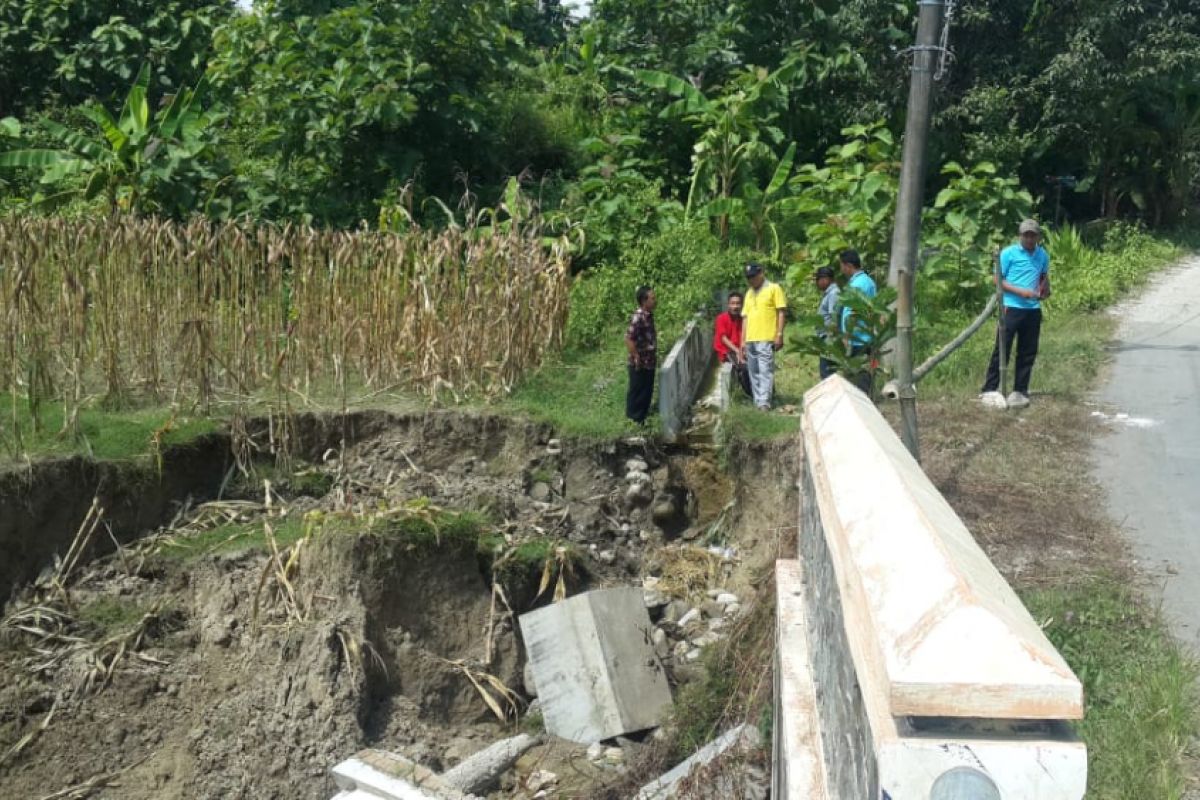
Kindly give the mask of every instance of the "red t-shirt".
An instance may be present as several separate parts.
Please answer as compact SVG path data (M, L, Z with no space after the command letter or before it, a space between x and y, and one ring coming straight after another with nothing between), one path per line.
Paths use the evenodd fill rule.
M722 338L726 337L737 346L741 346L742 324L741 318L734 320L728 312L723 312L716 317L714 343L714 348L720 360L725 361L728 349L723 343Z

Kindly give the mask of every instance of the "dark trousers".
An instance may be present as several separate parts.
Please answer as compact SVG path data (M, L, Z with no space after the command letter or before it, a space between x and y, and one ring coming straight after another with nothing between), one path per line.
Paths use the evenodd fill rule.
M822 380L837 372L837 368L833 361L820 356L819 361L819 375Z
M1027 395L1033 366L1037 355L1040 333L1042 314L1040 309L1005 308L1004 321L1004 342L1006 362L1010 360L1013 350L1014 338L1016 342L1016 360L1013 390L1021 394ZM999 391L999 331L996 344L993 350L983 388L984 392Z
M861 391L869 397L873 396L872 395L873 374L868 367L848 376L853 384ZM851 350L851 356L858 356L869 350L869 344L853 344Z
M747 397L752 397L752 391L749 374L746 365L735 358L730 356L725 356L723 360L731 363L731 373L733 377L741 387Z
M650 410L655 374L655 369L644 369L628 366L629 382L626 400L626 416L631 420L639 424L643 424Z

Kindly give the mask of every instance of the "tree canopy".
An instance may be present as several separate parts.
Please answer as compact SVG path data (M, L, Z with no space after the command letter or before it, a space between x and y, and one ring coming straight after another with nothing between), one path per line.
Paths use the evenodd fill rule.
M514 175L562 230L582 230L580 264L611 261L631 239L686 219L707 219L722 239L770 251L785 261L815 236L811 198L829 193L820 170L858 160L846 150L902 128L915 1L595 0L589 18L573 21L558 2L543 0L258 0L248 12L231 2L115 0L0 0L0 208L45 205L51 197L80 208L131 197L130 210L169 215L301 220L339 228L374 222L399 208L416 220L445 221L464 200L492 204ZM1200 188L1200 11L1179 0L981 0L953 5L948 41L954 53L936 100L932 164L992 165L998 176L1014 176L1048 215L1140 217L1151 224L1174 223L1189 212ZM103 113L117 125L130 92L139 85L147 106L146 125L122 154L98 120ZM184 95L196 115L191 125L155 128ZM931 169L929 198L957 178ZM861 164L871 175L891 175L893 164ZM861 180L841 171L836 180Z

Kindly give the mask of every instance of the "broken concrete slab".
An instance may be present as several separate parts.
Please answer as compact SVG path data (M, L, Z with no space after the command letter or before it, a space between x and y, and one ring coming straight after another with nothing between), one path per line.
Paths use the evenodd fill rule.
M650 783L642 787L637 796L637 800L672 800L678 797L681 783L695 770L704 768L721 757L749 751L758 747L761 740L757 728L742 723L707 744L683 762ZM735 796L731 793L721 791L718 796Z
M591 591L524 614L519 619L528 658L538 690L547 731L559 737L584 744L658 726L671 705L671 695L664 671L653 649L651 635L652 628L640 586Z
M1083 713L1082 685L940 493L936 489L869 399L837 375L806 393L802 440L842 597L856 661L885 687L893 715L1026 719L1080 719Z
M333 800L479 800L476 796L461 791L447 784L434 772L394 753L375 749L367 749L336 765L331 773L339 792Z
M445 784L465 792L477 793L485 791L496 783L500 776L514 764L520 756L540 742L537 737L526 734L519 735L501 740L474 754L441 775L441 781Z

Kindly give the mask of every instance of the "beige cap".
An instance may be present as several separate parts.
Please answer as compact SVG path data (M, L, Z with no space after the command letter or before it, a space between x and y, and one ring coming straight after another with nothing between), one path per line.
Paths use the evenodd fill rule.
M1032 219L1026 219L1020 223L1019 230L1019 234L1032 233L1040 235L1041 233L1040 227L1036 221Z

